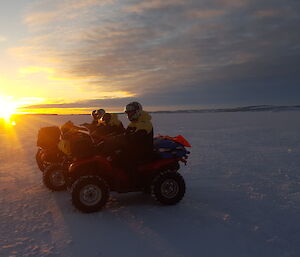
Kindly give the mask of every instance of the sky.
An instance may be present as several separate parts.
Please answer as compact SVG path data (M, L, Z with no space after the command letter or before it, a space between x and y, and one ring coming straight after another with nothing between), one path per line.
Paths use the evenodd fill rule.
M210 107L228 107L263 104L282 105L300 105L300 0L145 0L13 0L3 2L0 11L0 96L19 103L23 111L34 112L57 112L70 113L87 112L96 108L105 108L110 111L121 111L127 103L138 100L149 110L199 109Z

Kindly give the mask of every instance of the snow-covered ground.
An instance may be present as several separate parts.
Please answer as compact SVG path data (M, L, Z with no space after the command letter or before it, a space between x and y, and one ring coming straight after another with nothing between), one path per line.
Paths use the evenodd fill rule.
M183 134L192 144L191 155L187 166L180 169L187 183L187 192L182 202L175 206L162 206L143 193L113 194L107 206L100 213L82 214L71 205L69 192L50 192L43 186L40 172L35 164L36 136L39 128L51 124L61 124L70 119L77 124L89 120L89 116L26 116L17 118L17 124L13 129L0 126L0 256L69 256L82 257L111 256L146 257L150 256L175 257L179 256L194 257L275 257L300 256L300 112L282 112L189 114L152 114L156 133L173 136Z

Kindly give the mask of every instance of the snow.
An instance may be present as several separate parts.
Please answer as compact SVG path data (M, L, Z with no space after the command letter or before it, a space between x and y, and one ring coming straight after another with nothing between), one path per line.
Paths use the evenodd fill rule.
M81 115L63 116L20 116L15 127L0 126L0 256L78 256L126 256L199 257L223 256L252 257L267 257L300 256L300 120L298 111L281 112L213 113L192 113L152 114L156 134L175 136L182 133L192 145L190 158L187 166L181 166L181 172L187 183L187 192L182 202L174 206L161 206L150 197L141 193L119 194L113 193L108 204L101 212L90 214L79 213L71 204L69 192L51 192L43 186L40 172L35 164L36 138L38 128L52 124L59 125L70 119L77 124L89 121L89 117ZM125 117L121 117L126 125Z

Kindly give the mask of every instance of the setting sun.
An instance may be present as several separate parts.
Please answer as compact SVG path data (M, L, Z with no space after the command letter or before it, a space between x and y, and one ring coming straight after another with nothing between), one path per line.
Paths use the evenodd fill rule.
M0 118L2 118L6 120L6 121L10 121L9 120L11 116L11 115L15 114L17 106L15 102L13 102L10 98L6 97L0 96Z

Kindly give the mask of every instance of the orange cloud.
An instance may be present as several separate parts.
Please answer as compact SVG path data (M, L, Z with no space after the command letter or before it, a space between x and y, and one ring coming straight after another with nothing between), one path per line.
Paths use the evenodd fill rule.
M183 0L148 0L136 4L134 5L128 6L124 8L127 11L132 12L141 13L148 9L155 9L167 7L171 6L184 5L185 1Z
M115 0L100 0L102 1L96 0L79 0L75 1L70 1L65 5L73 9L78 9L90 7L97 6L108 5L113 4L117 1Z
M31 63L31 65L36 66L42 66L42 67L46 65L49 66L49 64L54 64L56 65L61 64L61 60L59 57L59 51L57 50L52 49L48 48L44 45L34 45L36 44L29 45L30 43L29 41L27 46L16 47L8 49L8 52L11 56L25 60Z
M40 72L47 73L55 73L55 70L53 68L43 67L37 67L32 66L28 67L22 67L19 71L21 72L19 73L25 74L40 73Z
M99 6L109 5L113 4L117 0L79 0L75 1L71 0L64 0L55 4L55 11L40 11L32 12L26 15L23 21L28 25L35 27L35 26L40 27L41 24L48 24L54 22L70 19L74 19L81 15L83 11L83 9L88 8ZM33 5L33 8L43 8L47 7L47 1L43 1Z
M58 15L59 17L59 13L55 12L35 12L37 13L33 13L26 17L25 16L24 22L28 24L33 24L37 23L42 24L52 22Z
M217 17L222 15L226 12L223 10L192 10L187 12L187 16L190 18L199 19L208 19Z
M255 16L258 17L262 18L265 17L272 17L280 15L282 13L278 10L274 9L268 9L264 10L260 10L254 13Z
M111 92L102 92L99 96L98 98L101 99L105 99L122 98L132 97L136 96L136 94L126 91L113 91Z
M220 5L232 7L241 7L246 5L252 1L254 0L215 0L215 2L216 2Z

